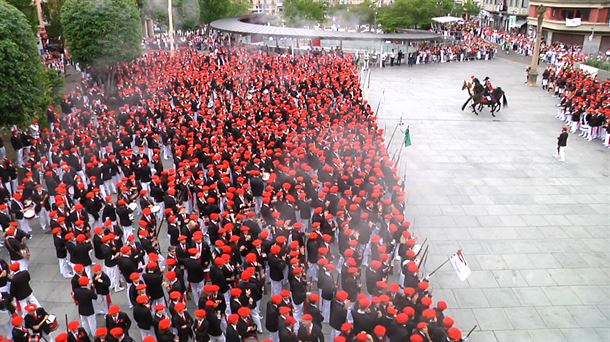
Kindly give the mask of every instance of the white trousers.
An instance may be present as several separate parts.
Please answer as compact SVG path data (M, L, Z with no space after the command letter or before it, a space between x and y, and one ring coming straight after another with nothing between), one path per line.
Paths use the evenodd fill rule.
M80 320L83 327L88 334L88 335L93 336L95 334L97 327L95 314L87 316L80 315Z
M565 152L566 146L558 146L557 149L556 158L558 158L561 162L565 161Z
M37 299L36 298L32 293L27 297L23 299L18 301L19 303L20 308L23 314L24 315L25 315L24 308L29 304L34 304L38 307L40 307L41 306Z
M271 295L280 294L280 293L282 289L282 281L277 281L271 280Z
M72 268L69 264L66 258L59 258L58 261L60 274L65 278L72 278L74 274L72 270Z

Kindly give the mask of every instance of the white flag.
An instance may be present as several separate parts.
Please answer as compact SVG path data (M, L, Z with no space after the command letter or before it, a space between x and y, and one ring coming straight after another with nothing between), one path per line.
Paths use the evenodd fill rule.
M461 281L463 281L467 279L471 273L471 271L466 261L461 249L459 249L456 254L452 255L450 258L451 265Z

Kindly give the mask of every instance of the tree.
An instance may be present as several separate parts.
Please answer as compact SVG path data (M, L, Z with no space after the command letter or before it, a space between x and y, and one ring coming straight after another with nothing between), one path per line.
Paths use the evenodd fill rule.
M45 20L47 23L46 31L49 38L54 39L60 40L60 36L63 40L63 28L61 24L61 9L65 0L47 0L43 7Z
M31 0L7 0L8 3L16 8L24 14L29 24L35 32L38 32L39 22L37 14L37 10L35 6Z
M42 112L45 106L45 72L42 60L37 49L34 33L25 15L13 6L0 0L0 76L0 122L0 126L22 123Z
M61 20L69 49L74 60L82 65L90 68L93 74L104 86L108 95L114 91L115 64L121 62L128 61L140 55L141 49L142 30L139 11L134 0L66 0L62 9Z
M479 15L481 9L479 4L473 0L465 0L462 5L463 12L469 16L475 16Z
M429 26L431 22L431 18L434 17L438 10L435 3L431 0L396 0L392 5L381 9L379 16L379 21L385 33L394 32L401 28L425 28Z
M249 13L250 6L250 2L246 0L199 0L200 14L200 22L207 24L215 20L227 17L241 16Z
M284 16L287 22L291 25L310 25L324 21L327 6L325 1L305 0L285 0L284 5Z

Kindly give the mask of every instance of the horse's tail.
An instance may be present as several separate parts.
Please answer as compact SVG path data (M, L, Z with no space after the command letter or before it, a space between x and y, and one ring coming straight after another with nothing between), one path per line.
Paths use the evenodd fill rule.
M464 103L462 107L461 106L462 111L466 108L467 104L471 101L472 97L473 96L469 97L465 103Z
M508 106L508 103L505 93L502 94L503 102L503 106L506 107Z

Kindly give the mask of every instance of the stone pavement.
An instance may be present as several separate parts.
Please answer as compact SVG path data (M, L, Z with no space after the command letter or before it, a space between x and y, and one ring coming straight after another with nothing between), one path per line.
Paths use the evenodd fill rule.
M610 184L608 176L609 154L599 141L588 143L576 135L570 135L565 164L552 157L561 125L555 117L557 100L538 89L524 86L526 65L513 59L500 58L493 61L378 69L372 72L368 97L374 109L383 97L378 124L385 129L387 143L401 115L410 126L413 145L401 151L400 172L406 174L408 199L407 214L420 241L428 237L430 246L426 270L431 271L459 248L463 250L473 272L467 281L461 282L448 264L431 278L437 300L446 300L458 327L467 332L476 324L477 328L469 341L610 341L610 283L609 204ZM486 110L479 116L459 109L468 96L461 89L462 82L472 75L489 76L495 86L502 86L510 104L493 119ZM389 146L391 156L401 149L402 136L399 130Z

